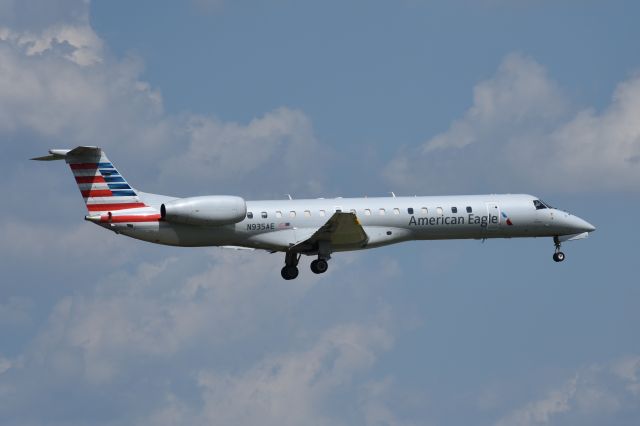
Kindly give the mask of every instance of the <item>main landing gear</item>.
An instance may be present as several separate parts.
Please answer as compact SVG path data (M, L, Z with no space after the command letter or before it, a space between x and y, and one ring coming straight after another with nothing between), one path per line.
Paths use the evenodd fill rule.
M310 267L312 272L316 274L321 274L327 271L328 269L328 261L322 258L320 258L311 262L311 263Z
M318 258L311 262L310 268L312 272L316 274L320 274L325 273L328 269L328 261L331 257L332 248L329 242L324 240L318 241Z
M565 257L565 255L561 250L561 243L558 238L559 237L554 237L555 252L553 256L553 260L556 262L560 262L564 261Z
M297 253L291 252L287 252L285 256L285 266L282 268L281 273L282 278L286 280L291 280L297 278L299 271L297 266L299 262L301 255Z
M281 270L282 279L289 280L296 279L299 274L298 264L301 256L301 254L291 252L287 252L285 256L285 266ZM331 258L327 255L321 256L319 255L318 259L311 262L310 268L313 273L318 274L325 273L328 269L328 259Z

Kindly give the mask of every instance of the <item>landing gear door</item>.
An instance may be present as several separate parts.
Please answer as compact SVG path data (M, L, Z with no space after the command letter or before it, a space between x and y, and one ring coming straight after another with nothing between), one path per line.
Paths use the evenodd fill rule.
M487 223L486 227L487 231L492 231L498 229L500 225L501 221L501 214L500 209L498 204L494 202L486 203L487 213Z

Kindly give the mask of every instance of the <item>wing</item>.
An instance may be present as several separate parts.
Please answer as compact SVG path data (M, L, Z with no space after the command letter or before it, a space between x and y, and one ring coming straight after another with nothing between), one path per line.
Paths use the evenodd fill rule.
M320 242L326 242L330 244L332 248L345 247L363 247L367 242L369 238L354 213L348 213L336 212L328 221L308 238L295 244L290 250L300 252L305 252L317 250Z

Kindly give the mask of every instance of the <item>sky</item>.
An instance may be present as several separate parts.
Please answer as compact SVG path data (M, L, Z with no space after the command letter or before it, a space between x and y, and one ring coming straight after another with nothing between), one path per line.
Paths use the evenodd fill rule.
M640 5L632 1L462 0L324 0L199 0L175 1L0 0L0 116L2 213L0 217L0 422L4 425L230 425L637 425L640 421L640 290L637 283L637 213L640 208L640 32L636 22ZM531 193L596 225L590 239L564 244L565 263L552 262L553 244L549 239L419 242L333 256L326 275L311 274L304 258L297 281L280 279L281 254L156 246L109 233L83 220L84 205L64 164L28 162L51 148L71 148L80 145L100 145L136 189L175 196L234 194L251 199L356 196L500 193Z

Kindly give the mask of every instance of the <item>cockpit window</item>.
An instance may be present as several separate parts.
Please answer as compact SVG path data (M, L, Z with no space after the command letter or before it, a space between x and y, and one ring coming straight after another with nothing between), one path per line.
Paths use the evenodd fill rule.
M533 203L537 211L538 210L550 208L551 208L549 205L540 200L533 200Z

